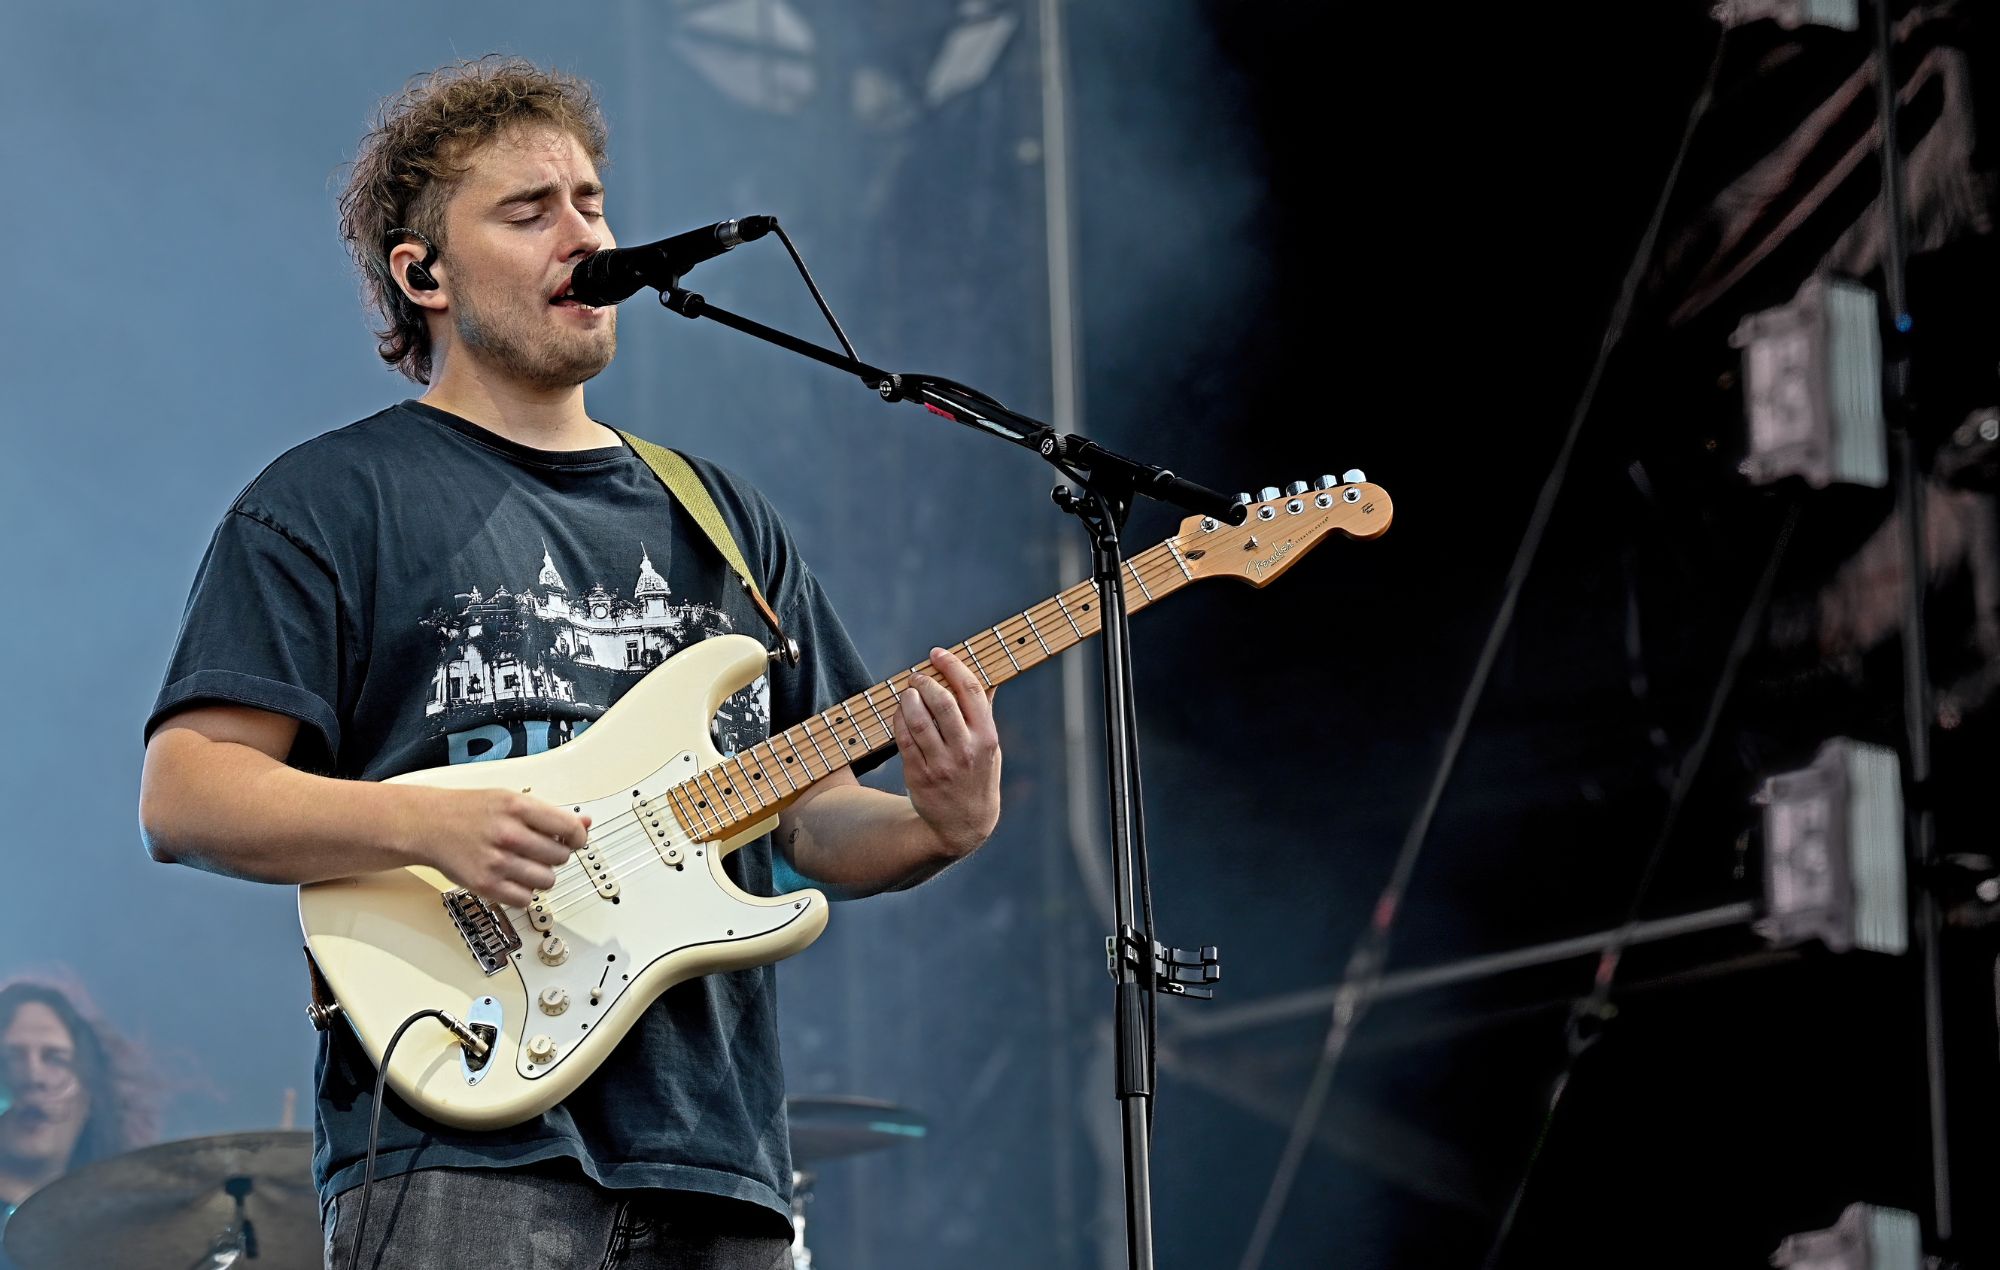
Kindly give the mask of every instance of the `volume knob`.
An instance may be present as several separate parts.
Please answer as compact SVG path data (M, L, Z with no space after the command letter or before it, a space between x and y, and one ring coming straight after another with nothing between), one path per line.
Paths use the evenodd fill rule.
M567 959L569 951L566 942L559 936L551 934L545 937L538 947L538 956L546 964L552 966L563 964Z
M526 1053L531 1063L544 1064L552 1060L556 1053L556 1043L551 1036L544 1034L533 1037L527 1044Z

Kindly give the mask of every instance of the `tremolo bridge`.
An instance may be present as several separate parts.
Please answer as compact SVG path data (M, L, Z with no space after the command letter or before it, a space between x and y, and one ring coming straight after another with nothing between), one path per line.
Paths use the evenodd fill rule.
M463 888L443 893L441 899L456 928L485 974L492 975L508 964L509 957L522 947L522 938L498 907Z

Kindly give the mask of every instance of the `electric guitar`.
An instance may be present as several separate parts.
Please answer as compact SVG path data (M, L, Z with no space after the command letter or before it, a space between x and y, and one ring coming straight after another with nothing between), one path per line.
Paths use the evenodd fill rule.
M755 638L733 633L690 646L649 672L581 736L542 754L412 772L393 779L442 788L517 788L592 817L588 841L525 909L491 903L426 867L409 867L301 886L298 904L308 952L371 1060L378 1064L399 1025L425 1008L447 1010L487 1043L484 1054L440 1029L409 1034L391 1056L387 1084L425 1116L466 1129L500 1128L530 1119L560 1102L590 1076L658 995L692 976L770 963L804 949L825 929L829 902L817 889L761 898L736 887L722 868L726 855L775 827L778 813L819 779L893 743L889 717L915 674L937 675L925 661L731 757L715 751L708 726L724 700L765 672L769 655ZM1384 533L1393 517L1390 497L1356 472L1350 484L1323 477L1317 488L1268 489L1240 527L1191 517L1176 536L1125 561L1128 608L1136 611L1199 579L1232 576L1262 587L1333 530L1364 540ZM991 687L1050 659L1101 630L1097 590L1087 581L1002 620L950 650Z

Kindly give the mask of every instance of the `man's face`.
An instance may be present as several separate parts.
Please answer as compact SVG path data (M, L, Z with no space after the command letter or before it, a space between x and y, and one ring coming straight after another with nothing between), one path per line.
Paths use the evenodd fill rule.
M33 1169L65 1170L89 1113L89 1094L78 1077L75 1041L58 1015L44 1003L32 1001L19 1006L4 1029L0 1029L0 1072L12 1094L12 1105L0 1118L0 1162L12 1162Z
M518 128L501 135L477 151L445 209L448 247L441 253L451 321L460 347L483 369L539 390L570 388L591 379L610 362L616 347L614 308L590 309L568 301L551 303L566 288L573 266L590 252L616 245L603 217L603 191L593 164L576 138L560 129Z

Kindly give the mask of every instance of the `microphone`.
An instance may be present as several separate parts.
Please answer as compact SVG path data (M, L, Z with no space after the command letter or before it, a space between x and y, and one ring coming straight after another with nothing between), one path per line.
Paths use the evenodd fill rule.
M739 245L764 236L777 226L775 216L759 215L724 221L644 245L602 250L585 257L573 270L569 296L584 305L603 306L618 304L645 286L665 290L692 268Z

